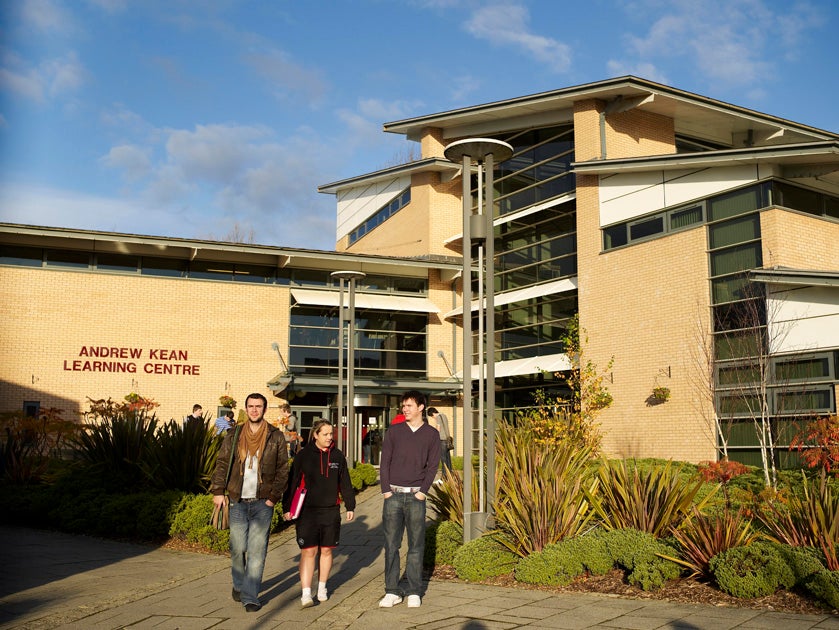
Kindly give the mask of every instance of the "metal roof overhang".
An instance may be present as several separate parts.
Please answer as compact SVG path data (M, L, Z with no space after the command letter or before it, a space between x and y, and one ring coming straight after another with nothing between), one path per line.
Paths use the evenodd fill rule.
M494 304L497 306L508 304L532 298L561 293L577 289L578 282L576 277L571 277L508 292L494 295ZM442 318L449 319L456 317L461 316L463 311L462 306L447 312ZM471 305L471 311L478 311L478 301L473 301Z
M805 286L816 286L839 287L839 271L831 271L802 270L787 268L772 268L770 269L759 269L750 271L748 276L755 281L770 284L779 284Z
M361 293L355 292L355 308L360 309L371 309L398 312L439 313L440 309L426 298L418 298L402 296ZM340 292L320 290L298 289L291 289L291 297L301 305L339 307ZM348 306L348 295L344 295L344 304Z
M353 270L367 273L392 274L421 277L427 274L429 268L453 275L461 270L462 262L428 256L407 258L322 250L313 250L265 245L234 243L63 228L4 223L0 223L0 241L29 246L54 248L207 261L217 261L286 267Z
M572 122L574 102L592 99L603 101L617 110L634 107L673 119L676 133L728 144L735 134L751 133L766 136L782 133L803 140L807 138L838 138L836 134L633 76L624 76L520 97L387 123L383 126L384 132L399 133L417 141L427 127L437 128L443 130L443 139L492 134L499 131Z
M607 174L706 167L715 167L765 163L774 163L799 169L805 166L811 166L826 173L839 171L839 141L832 140L782 145L721 150L687 154L671 154L636 158L595 160L584 162L574 162L571 166L576 174Z
M318 187L318 193L335 194L346 188L353 188L363 184L369 184L381 181L387 181L400 176L417 174L427 172L436 172L441 174L441 182L450 181L459 175L462 166L442 158L429 158L384 169L370 173L323 185Z
M462 382L453 380L439 381L430 381L426 379L394 378L361 378L356 376L354 380L354 391L356 395L381 394L401 395L404 391L417 390L434 395L454 395L462 390ZM337 393L337 382L335 376L293 375L286 373L268 381L268 387L278 393L284 391L291 385L294 391ZM290 383L284 380L290 376Z
M501 378L511 376L534 374L545 372L558 372L572 369L572 364L566 353L538 356L499 362L495 363L495 378ZM473 380L480 378L481 372L479 365L471 365L471 376ZM462 371L454 375L458 379L462 378Z

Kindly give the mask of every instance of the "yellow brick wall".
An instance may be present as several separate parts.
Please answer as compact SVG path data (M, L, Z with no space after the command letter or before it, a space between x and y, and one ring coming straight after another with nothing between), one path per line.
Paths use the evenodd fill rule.
M181 418L190 413L194 402L215 415L219 395L230 394L243 406L245 395L258 391L267 397L271 408L279 402L265 384L282 370L271 342L278 342L287 361L289 298L288 288L213 282L4 267L0 271L0 296L3 344L0 348L0 406L4 410L19 410L23 400L40 401L42 407L62 407L66 419L87 408L86 397L121 399L133 390L160 403L157 413L159 419ZM141 358L135 360L137 373L115 373L72 370L73 361L97 360L80 355L83 347L96 346L143 349ZM147 363L166 365L179 364L198 365L199 375L166 375L143 372ZM186 360L150 359L150 351L162 349L187 352Z
M602 254L599 215L598 177L577 175L577 215L578 269L580 322L589 340L583 349L602 371L615 356L607 386L614 398L614 404L600 415L604 451L615 456L644 456L700 461L714 458L712 411L707 394L706 363L700 347L710 330L705 227L701 227ZM613 158L672 152L674 148L673 125L667 120L635 110L607 117L607 157ZM603 103L588 100L575 104L575 160L584 161L601 156L599 113ZM646 403L655 385L670 387L671 400L663 404L650 406Z
M765 269L776 266L810 270L836 271L839 267L839 223L792 211L777 208L764 211L761 216L762 254Z

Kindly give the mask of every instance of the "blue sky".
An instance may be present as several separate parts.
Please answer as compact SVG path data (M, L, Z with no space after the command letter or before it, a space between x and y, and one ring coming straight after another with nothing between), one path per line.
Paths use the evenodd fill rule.
M318 186L404 162L419 150L403 137L381 132L386 122L631 74L839 133L839 3L832 0L623 0L482 2L466 0L238 0L3 0L0 4L0 221L165 236L224 239L237 231L258 243L331 250L335 244L335 197L317 193Z

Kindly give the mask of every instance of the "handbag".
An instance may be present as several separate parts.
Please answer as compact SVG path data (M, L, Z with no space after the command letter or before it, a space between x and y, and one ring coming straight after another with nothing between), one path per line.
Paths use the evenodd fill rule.
M300 485L296 489L292 498L289 510L292 520L298 518L301 512L307 491L305 485L305 477L301 477Z
M446 438L446 446L447 450L454 450L454 443L453 438L454 437L450 436Z
M241 425L237 425L234 434L232 448L225 480L223 501L222 505L215 505L210 520L210 525L217 530L224 530L229 529L229 498L227 494L227 485L229 482L233 460L235 458L236 446Z

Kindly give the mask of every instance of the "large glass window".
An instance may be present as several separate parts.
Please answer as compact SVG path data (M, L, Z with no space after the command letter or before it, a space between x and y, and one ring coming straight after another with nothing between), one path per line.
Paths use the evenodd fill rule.
M39 267L43 265L44 251L40 248L3 245L0 249L0 264L23 266L30 266Z
M187 275L187 261L179 259L157 258L143 257L141 263L141 273L145 275L149 275L169 277L178 277L185 278Z
M91 265L91 254L87 252L83 252L67 250L47 250L46 255L46 265L49 267L58 267L78 269L89 269Z
M523 219L506 222L496 227L496 262L495 290L499 292L507 291L577 274L576 245L576 214L574 201L527 216Z
M427 371L427 314L397 313L364 309L356 311L355 332L355 375L361 378L389 377L394 378L425 378ZM289 363L291 370L297 373L311 375L337 375L339 338L337 308L329 307L294 306L291 312L291 324L289 334Z

